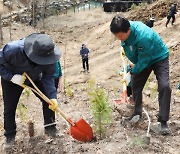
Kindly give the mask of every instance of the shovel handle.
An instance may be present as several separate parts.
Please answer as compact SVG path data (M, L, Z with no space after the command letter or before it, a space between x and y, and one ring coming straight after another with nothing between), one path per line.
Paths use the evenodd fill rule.
M121 47L120 53L123 64L123 67L124 75L127 73L126 70L126 64L125 59L123 55L123 50L124 50L122 46ZM125 82L123 82L123 94L126 90L127 93L127 87ZM123 77L124 77L125 76L123 76Z
M30 82L33 86L34 88L31 87L24 84L22 87L25 88L27 88L31 90L37 94L46 102L50 105L52 105L51 102L51 100L42 93L35 84L26 72L23 73L23 74ZM56 112L59 113L70 125L74 126L76 124L71 120L58 108L57 107Z

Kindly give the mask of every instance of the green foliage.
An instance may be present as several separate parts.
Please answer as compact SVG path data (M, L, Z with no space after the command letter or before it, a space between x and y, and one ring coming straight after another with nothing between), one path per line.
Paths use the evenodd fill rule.
M138 146L142 147L144 144L143 139L140 137L133 137L131 140L130 147L134 146Z
M130 8L130 10L135 10L139 7L134 3L133 3Z
M93 116L94 122L94 130L100 137L101 138L105 136L106 135L108 124L109 126L112 122L112 110L109 105L108 102L107 96L105 94L104 90L102 88L96 87L93 80L90 80L88 84L88 94L90 97L90 108Z
M17 109L17 113L22 121L26 123L28 119L28 107L25 105L21 103L18 103Z
M150 90L150 96L153 98L151 99L155 98L156 94L157 95L158 84L157 83L152 86L154 87L150 87L150 84L153 80L153 74L152 72L146 82L145 86L144 87L145 90L149 90L148 89Z
M74 95L74 94L70 87L68 83L65 82L65 88L67 96L69 96L71 99Z
M152 98L156 98L155 97L157 93L157 89L158 87L157 82L151 89L151 94L150 94Z
M137 5L133 3L130 8L130 10L135 10L146 7L148 4L143 2L141 3L138 5Z
M88 83L88 89L91 90L94 88L95 82L92 78Z
M170 54L174 53L173 52L173 50L171 46L169 49L168 47L169 53Z
M31 93L31 91L29 89L25 89L25 94L28 99Z
M140 8L148 6L148 3L144 2L143 2L138 5Z

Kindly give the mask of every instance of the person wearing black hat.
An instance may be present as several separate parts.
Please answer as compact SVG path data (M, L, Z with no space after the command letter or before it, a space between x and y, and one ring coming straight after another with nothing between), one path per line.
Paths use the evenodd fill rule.
M171 7L168 14L167 19L166 26L166 28L168 24L171 18L172 18L172 26L174 24L175 20L175 15L177 12L177 7L176 9L177 3L174 3Z
M89 74L89 67L88 58L89 50L84 43L83 45L82 43L81 51L80 49L80 54L82 58L82 62L84 71L84 73L87 67L87 71ZM86 63L86 68L85 66Z
M151 17L149 21L146 22L146 25L151 28L154 26L155 18L153 17Z
M0 56L0 70L2 89L4 105L4 127L5 131L4 133L6 140L5 144L5 148L12 147L14 143L16 134L16 128L15 115L18 102L21 94L23 90L22 84L25 82L26 85L32 86L25 78L23 75L24 72L26 72L34 82L39 89L51 100L52 105L49 105L40 98L42 102L43 108L44 121L44 125L51 124L55 122L55 115L54 111L56 110L57 106L57 94L54 82L54 78L56 61L60 59L61 53L59 49L53 42L50 36L46 34L34 33L23 39L17 41L13 41L7 44L1 49ZM58 132L55 124L50 126L45 127L45 134L55 136Z

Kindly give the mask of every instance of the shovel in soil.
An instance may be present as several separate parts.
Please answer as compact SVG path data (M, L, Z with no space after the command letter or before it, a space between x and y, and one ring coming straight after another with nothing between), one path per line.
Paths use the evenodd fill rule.
M83 119L81 119L76 122L74 122L69 118L58 108L57 108L55 112L59 115L60 115L70 124L70 128L69 133L73 138L79 141L86 142L90 142L93 138L93 134L92 129L88 123ZM45 101L50 105L51 105L51 101L41 92L31 79L28 75L28 74L24 72L23 75L30 81L34 88L30 87L26 85L22 85L23 88L27 88L31 90L37 94Z
M124 103L128 102L127 101L127 87L125 82L123 82L123 90L122 99L120 100L114 100L117 104ZM125 60L125 55L123 55L123 53L124 51L122 50L125 50L121 47L120 53L123 64L123 69L124 73L123 77L127 72L126 70L127 68Z

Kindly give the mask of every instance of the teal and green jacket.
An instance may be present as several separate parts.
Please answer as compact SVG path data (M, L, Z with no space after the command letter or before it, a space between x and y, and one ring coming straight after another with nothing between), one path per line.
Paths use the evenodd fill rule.
M135 66L132 68L131 73L133 74L137 74L144 70L144 69L149 67L153 64L166 58L169 54L167 46L165 45L159 35L152 29L147 26L141 22L135 21L130 21L130 27L131 31L129 36L127 40L121 43L121 44L124 49L125 53L127 57Z
M62 75L62 71L60 61L57 61L56 64L56 71L54 75L55 78L61 77Z

